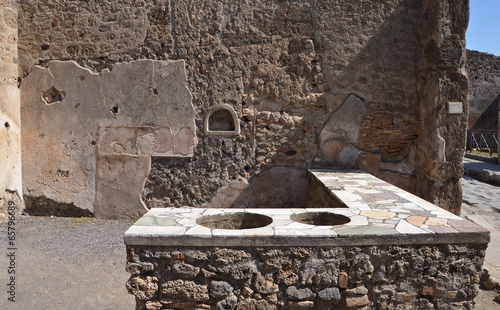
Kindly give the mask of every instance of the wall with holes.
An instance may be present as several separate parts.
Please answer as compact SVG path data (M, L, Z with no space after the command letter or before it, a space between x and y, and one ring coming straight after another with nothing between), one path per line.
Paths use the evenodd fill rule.
M468 1L400 0L366 1L353 0L283 1L208 1L138 0L114 2L73 2L65 0L22 1L19 8L19 75L22 87L24 190L27 209L34 213L44 210L84 210L100 216L132 216L145 207L214 206L217 201L239 201L243 207L255 205L245 189L265 189L267 184L279 182L286 188L299 188L304 183L295 178L308 168L340 166L363 169L456 213L460 211L460 180L465 137L467 78L463 73ZM133 188L138 207L124 209L119 187ZM166 95L163 86L173 93L189 91L192 96L186 116L176 95ZM280 207L275 202L288 200L285 190L282 197L258 196L262 207ZM160 73L157 66L170 66L171 61L182 62L185 73ZM465 113L448 115L448 101L463 103ZM170 129L172 136L182 135L186 148L171 144L165 127ZM118 205L107 204L106 197L115 197ZM140 174L129 174L136 166ZM128 178L113 177L120 174Z
M43 201L49 199L65 206L61 214L80 211L77 215L88 215L83 210L100 217L124 217L133 218L142 215L146 209L141 199L141 193L145 179L150 171L151 157L191 157L197 142L191 94L185 85L184 61L164 61L140 60L128 63L116 65L111 72L107 70L97 74L70 61L52 61L47 68L35 67L22 84L22 140L24 171L24 192L27 196L27 211L34 214L42 213ZM59 213L55 208L52 213Z

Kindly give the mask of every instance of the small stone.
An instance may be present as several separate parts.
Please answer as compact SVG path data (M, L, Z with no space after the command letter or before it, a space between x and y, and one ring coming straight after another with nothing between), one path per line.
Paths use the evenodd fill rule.
M366 287L362 286L358 286L358 287L351 289L347 289L345 292L347 296L364 295L365 295L368 293L368 289Z
M416 294L402 293L398 293L398 297L402 300L400 301L407 302L411 302L413 299L415 295Z
M236 309L238 299L237 297L233 295L217 303L216 308L218 310L231 310Z
M367 295L363 295L365 296L357 297L347 297L346 300L346 306L351 308L352 307L359 307L368 305L370 302Z
M347 288L348 284L348 274L345 272L341 272L340 271L339 276L338 284L340 288Z
M274 283L272 275L267 275L263 276L261 273L257 273L255 279L255 281L254 285L256 289L256 291L262 294L269 294L276 293L280 290L278 285Z
M301 301L299 302L289 302L288 305L289 309L295 309L310 308L314 308L314 302L312 301Z
M242 292L241 292L243 296L250 296L254 293L252 289L250 287L246 286L245 286L242 288Z
M140 274L152 271L154 270L154 265L151 263L144 262L140 263L127 262L126 267L126 271L132 274Z
M434 294L434 289L431 287L426 286L422 288L420 292L420 295L427 296L433 296Z
M161 309L162 305L160 302L154 301L147 301L146 304L146 309L149 310L157 310Z
M456 298L458 291L446 291L444 297L450 299L456 299Z
M158 280L156 277L146 276L147 277L141 276L132 276L125 285L129 293L133 295L140 300L147 300L152 299L155 294L157 293L158 289Z
M287 288L285 292L288 297L293 300L299 300L314 299L316 294L312 292L309 288L298 289L294 286L292 286Z
M340 292L338 288L327 288L317 293L319 297L319 298L324 301L340 301L341 297L341 296Z
M176 276L180 278L190 279L194 279L199 273L200 272L200 268L187 264L182 261L177 261L173 266L172 270L175 276Z
M266 300L271 304L276 304L278 303L278 299L277 294L270 294L265 297L265 301Z
M500 303L500 294L496 296L495 301Z
M230 295L233 291L233 287L228 283L223 281L211 281L210 294L213 297L218 300L223 299Z

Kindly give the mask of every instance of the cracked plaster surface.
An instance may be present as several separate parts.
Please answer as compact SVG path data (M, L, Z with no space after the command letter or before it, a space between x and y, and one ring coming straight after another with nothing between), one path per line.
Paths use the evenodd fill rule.
M124 201L131 206L124 209L138 215L147 211L139 197L144 181L139 182L139 187L123 180L140 176L146 177L150 167L150 157L191 157L197 141L191 93L187 88L183 61L162 61L140 60L115 65L111 71L105 70L97 74L70 61L52 61L47 68L35 67L27 78L23 80L21 87L22 112L23 184L25 195L48 198L63 203L70 203L80 208L94 211L109 208L106 196L96 194L96 189L104 190L111 183L95 184L106 180L114 181L110 191L127 192L135 198ZM104 212L104 216L116 217L118 214Z

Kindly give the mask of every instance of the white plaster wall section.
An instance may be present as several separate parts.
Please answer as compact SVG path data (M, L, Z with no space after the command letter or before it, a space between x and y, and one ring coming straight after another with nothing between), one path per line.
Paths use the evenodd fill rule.
M366 106L361 98L354 94L350 94L345 100L343 104L335 111L332 114L321 130L320 135L321 144L331 139L338 139L346 143L356 144L358 141L360 128L362 120L366 113Z
M127 154L139 153L147 156L182 157L192 156L194 148L197 144L196 130L194 118L195 113L191 94L186 86L186 76L184 70L184 61L164 61L141 60L128 63L116 64L111 71L105 70L100 73L95 73L70 61L52 61L47 68L35 66L31 73L22 82L21 89L23 153L23 161L25 165L23 172L25 194L35 197L46 197L60 203L71 203L80 208L93 211L96 194L96 152L99 128L116 126L121 127L136 127L147 132L137 136L132 140L135 147L115 144L116 148Z

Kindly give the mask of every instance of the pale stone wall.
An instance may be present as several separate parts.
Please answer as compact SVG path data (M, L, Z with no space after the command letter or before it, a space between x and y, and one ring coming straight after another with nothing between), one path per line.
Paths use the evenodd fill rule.
M18 6L17 1L3 0L0 3L0 176L0 216L3 216L8 207L9 201L14 202L18 208L22 208L21 147L20 140L21 136L20 129L21 124L20 111L20 97L18 85L18 53L17 42L18 38L17 19L17 12Z
M29 79L36 65L48 67L51 60L73 60L81 66L95 72L114 68L117 64L145 58L158 61L184 60L188 88L192 95L198 143L190 158L153 157L141 199L150 207L208 204L217 193L231 192L231 198L243 194L244 184L279 179L283 169L300 169L338 165L361 168L457 213L461 203L459 179L462 173L461 162L465 135L466 99L462 94L468 84L463 71L468 10L467 1L427 1L424 5L418 0L350 1L322 0L304 2L234 1L218 0L159 1L145 0L113 2L78 2L45 0L36 2L22 2L19 13L19 40L21 76ZM239 135L207 133L204 120L215 106L231 106L240 121ZM38 205L56 205L64 202L52 195L35 197L29 191L40 191L30 185L25 187L25 195L39 199ZM464 105L464 114L449 116L445 112L448 101L461 101ZM286 201L286 190L277 197L261 197L258 201ZM286 167L267 171L277 175L260 178L256 174L276 166ZM300 181L286 180L294 188L300 187ZM88 143L87 138L77 137L76 144ZM53 166L52 173L69 170ZM252 184L251 188L266 188L265 184ZM126 122L115 125L130 126Z

